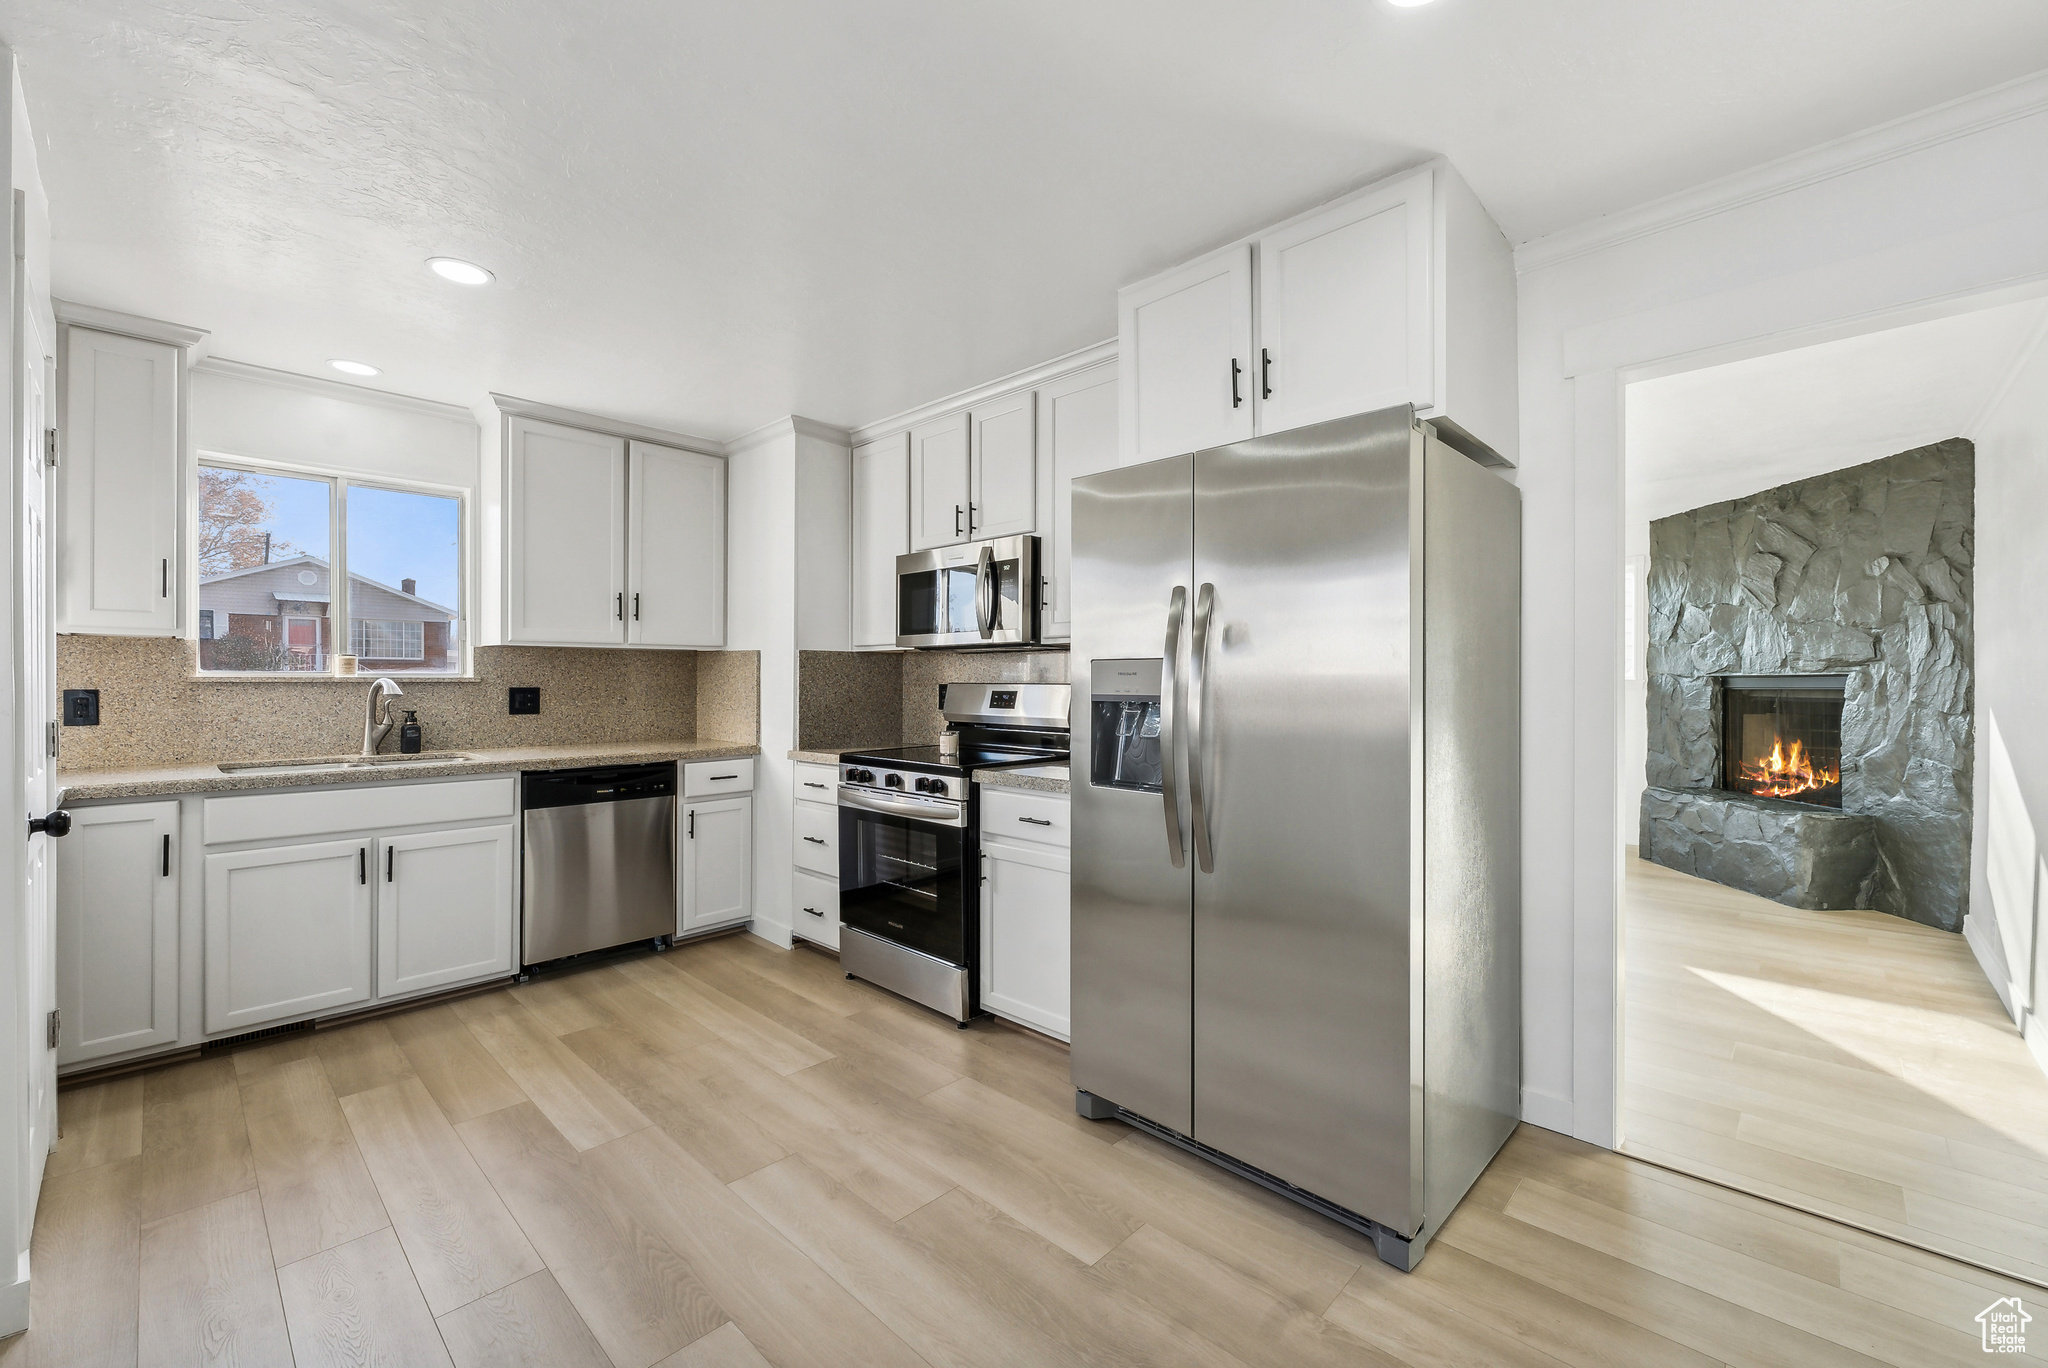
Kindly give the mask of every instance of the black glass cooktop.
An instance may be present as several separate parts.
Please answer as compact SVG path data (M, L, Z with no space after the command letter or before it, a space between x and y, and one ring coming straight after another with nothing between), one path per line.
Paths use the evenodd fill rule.
M942 759L940 747L932 746L877 749L841 754L840 763L891 767L907 771L946 774L963 774L973 769L1055 762L1065 758L1061 752L1041 749L1007 748L962 743L956 759Z

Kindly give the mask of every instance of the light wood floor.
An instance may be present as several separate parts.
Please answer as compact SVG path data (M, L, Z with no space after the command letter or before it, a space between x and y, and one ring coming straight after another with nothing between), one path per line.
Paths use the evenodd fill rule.
M2048 1280L2048 1081L2000 1005L1963 938L1882 913L1800 911L1630 857L1627 880L1624 1150L2036 1279Z
M1524 1127L1435 1241L1416 1275L1393 1273L1350 1233L1123 1127L1074 1117L1063 1049L992 1023L968 1031L841 976L831 958L741 936L69 1093L34 1238L33 1328L0 1352L16 1365L279 1364L723 1366L1014 1365L1579 1365L1594 1368L1975 1363L1978 1310L2018 1288L1976 1270Z

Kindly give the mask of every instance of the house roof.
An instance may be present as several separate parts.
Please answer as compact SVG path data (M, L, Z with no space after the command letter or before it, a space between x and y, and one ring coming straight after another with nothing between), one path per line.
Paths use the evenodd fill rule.
M332 568L327 560L310 554L303 554L291 558L228 571L201 578L201 587L255 574L285 569L299 565L317 566L323 570ZM367 585L418 605L436 614L455 617L454 609L360 574L351 573L348 577L351 582ZM281 601L310 602L330 602L332 597L318 594L273 591L273 596Z

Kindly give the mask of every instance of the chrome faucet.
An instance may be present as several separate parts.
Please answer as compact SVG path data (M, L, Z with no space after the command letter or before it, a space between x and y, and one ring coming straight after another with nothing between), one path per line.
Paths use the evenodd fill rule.
M403 695L403 690L396 681L388 677L380 677L372 683L368 697L362 755L367 758L376 755L379 747L395 726L390 714L390 701Z

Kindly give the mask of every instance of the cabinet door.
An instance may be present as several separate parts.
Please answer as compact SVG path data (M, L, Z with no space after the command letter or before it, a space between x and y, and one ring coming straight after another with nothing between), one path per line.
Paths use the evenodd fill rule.
M1259 430L1269 433L1407 402L1426 409L1433 401L1432 174L1425 170L1258 239L1259 284Z
M1042 639L1049 641L1067 641L1072 631L1071 565L1072 550L1071 481L1118 466L1119 459L1117 366L1099 366L1048 384L1040 389L1039 458L1043 513L1041 517Z
M1230 443L1254 435L1252 395L1252 283L1250 246L1241 244L1118 292L1123 460L1136 463Z
M852 482L853 531L852 544L852 577L853 644L857 647L894 647L897 635L896 558L910 551L909 520L909 434L900 434L854 448Z
M506 542L507 639L512 643L617 645L625 642L624 595L627 469L625 440L513 416L507 421Z
M983 1008L1063 1039L1070 1039L1071 965L1069 857L1063 849L983 840L983 862L981 1000Z
M514 828L508 824L382 838L374 854L381 881L377 887L377 996L385 998L513 972L513 890Z
M57 1061L60 1067L133 1050L175 1044L178 1036L178 803L174 801L75 809L71 834L55 844L56 1002L64 1023Z
M369 881L370 838L211 854L205 859L204 1028L207 1033L239 1032L367 1002L372 997L372 892Z
M751 795L690 802L683 810L682 906L679 927L682 932L745 918L750 914L752 822L753 799Z
M909 476L910 480L911 550L922 550L967 541L967 506L970 500L969 435L968 415L963 412L920 425L910 431Z
M183 352L176 346L113 335L70 326L65 354L65 411L61 478L58 632L174 636L179 631L176 585L180 455L177 405Z
M1028 391L988 405L980 406L970 412L971 481L967 526L970 537L977 540L1033 533L1036 529L1035 434L1036 394Z
M635 644L676 647L721 647L725 638L725 587L726 463L724 458L637 442L630 443L628 640Z

